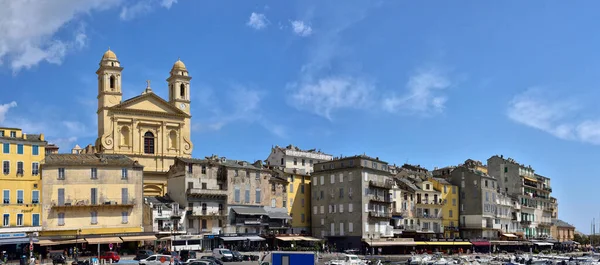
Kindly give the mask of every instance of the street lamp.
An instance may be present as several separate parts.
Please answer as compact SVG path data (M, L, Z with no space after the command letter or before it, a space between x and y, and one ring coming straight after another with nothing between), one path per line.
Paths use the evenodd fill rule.
M375 235L373 232L372 234L368 234L368 236L370 240L371 251L371 255L374 255L374 251L373 240L375 236Z
M75 262L79 261L78 260L78 238L82 230L80 229L78 229L76 233L76 241L74 252L75 256L74 259L75 257Z

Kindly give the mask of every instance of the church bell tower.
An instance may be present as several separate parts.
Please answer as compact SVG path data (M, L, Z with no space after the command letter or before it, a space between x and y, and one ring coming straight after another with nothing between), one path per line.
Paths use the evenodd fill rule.
M190 114L190 83L191 77L185 65L182 61L178 59L173 66L170 72L170 76L167 80L169 87L169 102L174 106L178 108L188 114Z

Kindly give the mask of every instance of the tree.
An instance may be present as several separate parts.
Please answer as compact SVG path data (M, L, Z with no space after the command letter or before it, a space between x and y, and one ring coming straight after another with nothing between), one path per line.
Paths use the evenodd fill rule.
M581 245L585 245L589 244L589 239L586 235L576 234L574 236L574 241L575 241L581 244Z

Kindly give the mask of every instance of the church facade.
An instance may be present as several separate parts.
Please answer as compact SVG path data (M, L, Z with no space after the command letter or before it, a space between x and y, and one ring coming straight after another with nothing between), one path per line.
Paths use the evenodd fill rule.
M167 174L176 157L191 158L193 147L191 139L190 90L190 83L191 77L184 63L179 60L175 62L167 79L169 98L166 100L154 94L149 81L145 90L139 95L126 100L122 100L122 77L123 67L114 52L109 49L104 53L97 71L98 81L98 135L94 147L96 153L126 155L144 166L144 196L164 196L167 192Z

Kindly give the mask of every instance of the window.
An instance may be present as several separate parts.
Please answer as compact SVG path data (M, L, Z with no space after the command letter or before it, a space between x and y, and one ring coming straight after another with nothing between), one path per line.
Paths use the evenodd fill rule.
M344 212L344 206L345 205L341 204L339 206L339 212L342 213Z
M430 185L428 184L426 184L426 190L430 190Z
M128 188L122 188L121 196L122 198L122 203L123 205L127 205L128 203Z
M15 131L11 131L10 133L10 137L12 138L16 138L16 132Z
M343 198L344 193L344 189L343 188L339 188L339 198Z
M445 184L443 188L443 193L447 193L447 187Z
M40 194L39 190L33 190L32 193L32 204L39 204L39 192Z
M111 89L114 89L115 87L115 78L112 74L109 79L109 85Z
M354 204L350 203L348 205L348 212L351 212L349 213L353 212L353 205Z
M452 186L452 194L456 194L457 191L456 186Z
M18 144L17 147L17 154L23 154L24 152L23 148L23 144Z
M285 208L287 207L287 202L284 200L282 203L282 207Z
M486 190L485 196L486 198L486 202L490 201L489 200L489 194Z
M250 191L249 189L251 188L247 187L247 189L245 191L245 203L250 203Z
M91 168L91 179L97 179L97 168Z
M305 159L302 159L301 162L302 166L305 166Z
M91 205L96 205L97 203L97 188L91 188L91 192L90 197L91 195L90 199Z
M507 173L508 171L508 167L504 167L504 172Z
M324 176L320 176L320 184L323 185L324 185Z
M315 177L317 176L313 177L312 182L313 186L316 186L317 184L317 177Z
M335 235L335 224L333 223L330 224L330 230L332 231L330 231L332 236Z
M303 213L301 213L301 222L304 223L305 221L305 214Z
M348 177L348 181L353 181L353 172L349 172Z
M339 182L342 183L343 181L343 177L344 177L343 173L340 173L339 176Z
M24 191L22 190L17 190L17 204L23 204L24 202Z
M63 168L58 168L58 179L63 180L65 179L65 169Z
M256 196L255 203L261 203L261 191L260 189L256 189Z
M313 214L317 214L318 209L317 206L313 206Z
M33 162L32 165L32 174L33 176L37 176L39 173L39 163L37 162Z
M293 163L293 165L297 165L297 158L294 158Z
M309 160L309 165L312 166L313 166L313 160Z
M332 184L336 183L335 182L335 175L331 175L330 178L331 185Z
M32 213L32 226L40 226L40 215L38 213L34 213L33 215Z
M354 223L350 222L348 224L348 232L351 233L353 232L353 224Z
M305 207L305 200L303 197L301 200L301 207Z
M95 212L91 212L91 224L97 224L97 212L93 211Z
M324 207L322 204L320 207L320 213L323 214L324 214Z
M153 133L148 131L144 135L144 153L147 154L154 154L155 151L154 142L155 141Z
M58 225L60 226L64 226L65 224L65 213L58 213Z
M486 179L484 182L484 186L487 187L488 187L488 182Z
M3 146L3 153L5 154L9 154L10 152L10 144L8 143L4 143Z
M3 204L10 204L10 190L3 190Z
M456 206L456 198L453 198L452 201L452 206Z
M206 219L202 219L201 222L201 229L207 229L207 221Z
M4 130L0 130L0 137L4 137L5 135L4 134Z
M449 210L449 217L452 218L453 216L453 211L451 210Z
M32 145L32 155L39 155L39 146L37 145Z
M301 194L304 194L305 192L305 185L307 184L302 185L304 184L300 184Z
M236 187L234 190L234 200L236 203L240 203L240 191L239 187Z
M271 202L271 207L274 208L276 207L276 199L272 199Z
M124 179L128 179L128 169L126 168L122 168L122 174L121 179L126 180Z
M122 212L122 222L123 224L127 224L128 222L128 212L124 211L126 212Z
M290 193L293 193L294 191L294 184L292 183L290 183L289 189Z
M281 157L281 165L284 165L284 161L285 162L283 157L282 159Z
M6 212L3 216L3 226L6 227L10 225L10 214L6 214Z
M185 99L185 84L181 84L180 87L180 97L183 99Z
M344 234L344 223L340 223L340 236L343 236Z
M201 168L201 174L206 174L206 167L204 164ZM191 174L191 171L190 172Z
M4 173L6 175L10 173L10 162L8 161L3 161L3 175Z
M260 179L260 171L256 171L255 174L255 179L258 180Z
M18 161L17 164L17 175L23 175L24 173L24 163L22 161Z
M65 191L64 188L59 188L58 191L58 204L59 206L63 206L64 205L64 201L65 193L64 195Z

